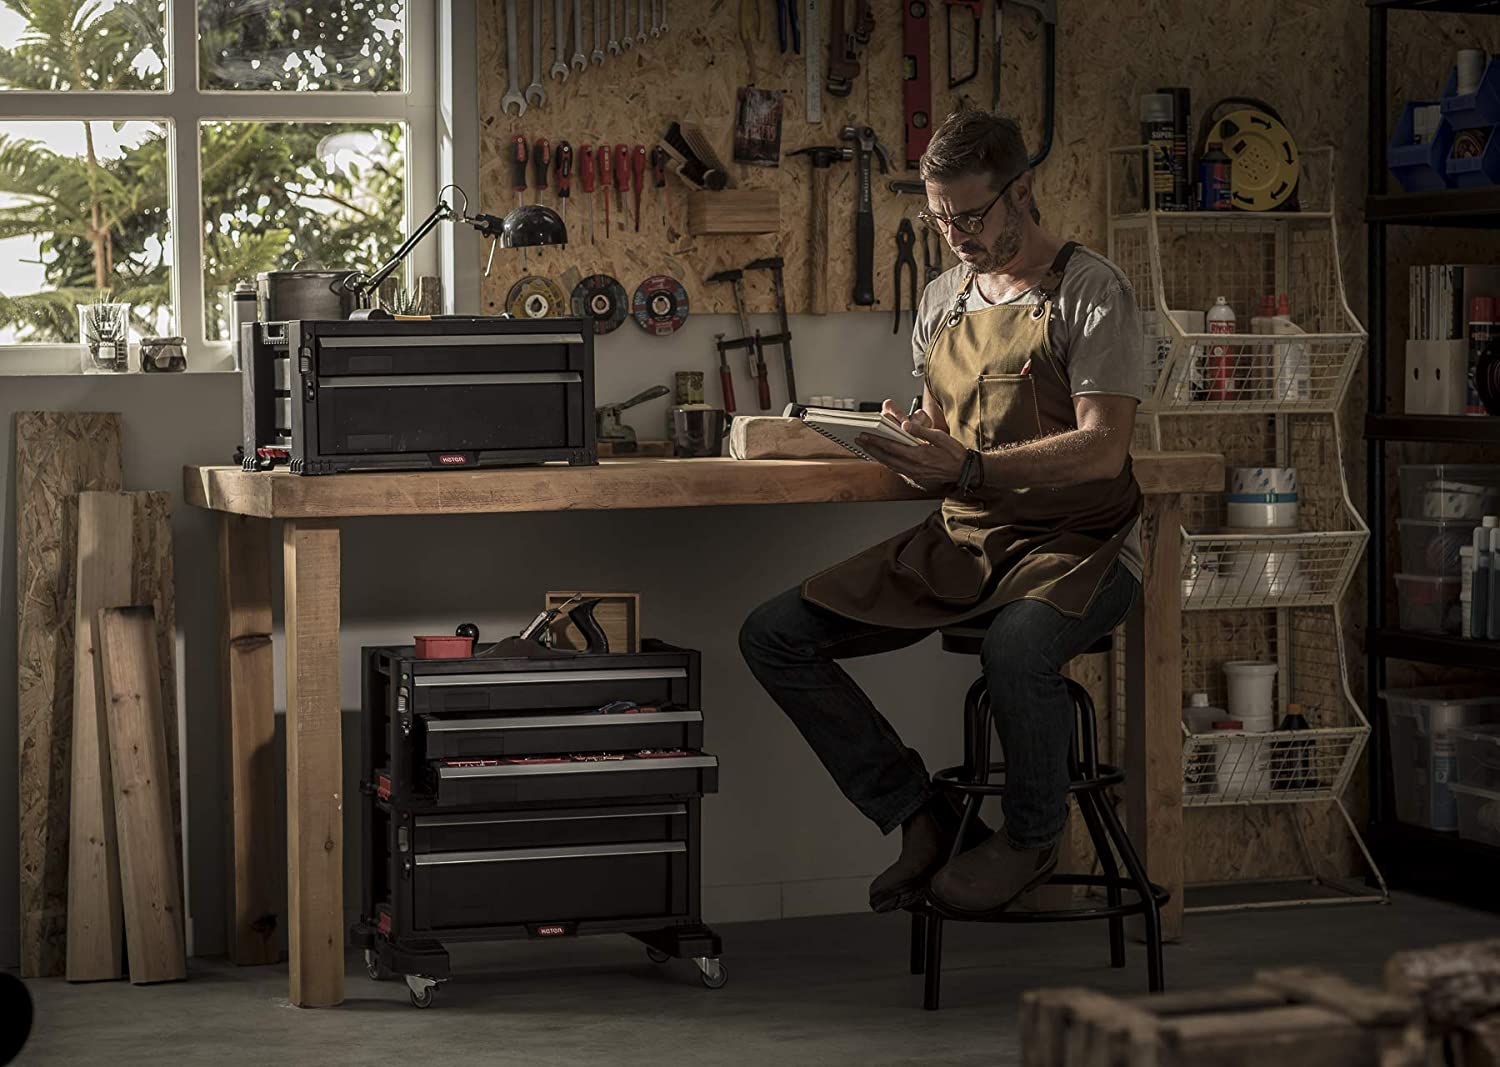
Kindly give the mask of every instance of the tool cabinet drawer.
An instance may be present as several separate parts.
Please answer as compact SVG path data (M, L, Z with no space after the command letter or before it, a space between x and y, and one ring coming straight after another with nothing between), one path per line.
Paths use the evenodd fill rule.
M611 799L617 798L694 796L717 791L717 760L715 756L693 752L674 752L664 754L600 755L587 757L439 760L432 764L437 803L444 806L479 805Z
M482 716L446 714L422 716L419 721L428 759L444 759L650 749L697 749L703 744L703 716L698 710L652 710L636 712L580 712L543 715Z
M676 841L645 841L621 843L435 853L415 856L412 899L416 928L429 931L545 921L561 921L683 915L689 908L689 855L687 843Z
M641 706L699 708L698 653L675 649L631 654L612 654L562 659L407 660L397 690L398 712L408 709L415 715L466 712L539 712L599 708L616 701L629 701Z
M414 822L416 854L510 848L606 844L639 841L687 841L689 821L686 803L615 805L588 808L538 809L416 816Z

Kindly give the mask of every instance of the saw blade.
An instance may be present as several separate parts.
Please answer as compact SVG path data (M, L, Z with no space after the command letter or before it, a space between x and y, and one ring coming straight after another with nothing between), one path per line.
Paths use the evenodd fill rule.
M514 319L534 319L565 316L568 309L567 300L561 288L548 277L527 275L521 278L511 287L506 300L506 310Z
M689 301L685 289L676 279L666 275L653 275L642 281L635 291L632 303L632 315L641 328L656 336L666 336L675 332L685 324L689 313Z
M622 324L628 312L628 297L622 285L610 275L596 274L584 278L572 291L571 298L574 315L592 320L595 334L600 335L612 332Z

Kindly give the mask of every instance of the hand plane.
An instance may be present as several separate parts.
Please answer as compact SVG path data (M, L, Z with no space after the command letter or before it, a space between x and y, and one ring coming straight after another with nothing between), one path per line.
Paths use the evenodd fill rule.
M455 636L468 637L475 643L474 658L516 657L531 658L560 658L581 655L607 655L610 650L607 636L593 614L601 598L585 599L580 595L537 614L517 636L505 638L483 649L478 648L479 630L474 623L461 623L455 630ZM585 638L586 646L582 652L553 648L547 642L554 620L565 614Z

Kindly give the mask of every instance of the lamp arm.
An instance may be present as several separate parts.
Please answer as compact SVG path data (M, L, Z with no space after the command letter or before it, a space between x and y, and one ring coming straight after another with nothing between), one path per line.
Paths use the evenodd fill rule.
M344 285L346 290L361 296L378 288L401 264L416 246L441 222L454 216L452 209L446 201L439 200L437 206L414 232L374 274L367 277L356 273L345 280Z

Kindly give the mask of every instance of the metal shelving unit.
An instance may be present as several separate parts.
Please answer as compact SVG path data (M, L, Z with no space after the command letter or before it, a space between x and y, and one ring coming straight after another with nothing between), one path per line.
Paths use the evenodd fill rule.
M1395 225L1491 229L1500 227L1500 188L1459 189L1417 194L1389 193L1385 155L1388 138L1387 34L1390 11L1500 14L1500 0L1369 0L1368 189L1366 216L1369 255L1368 288L1369 351L1367 438L1367 495L1370 526L1376 531L1368 557L1367 691L1373 702L1386 681L1386 662L1391 659L1500 672L1500 643L1402 631L1391 624L1385 598L1391 520L1386 493L1388 444L1392 442L1420 442L1458 446L1500 444L1500 418L1390 414L1385 411L1387 332L1387 227ZM1500 903L1492 888L1500 878L1500 849L1396 821L1390 789L1389 746L1384 714L1375 714L1371 751L1371 845L1393 885L1495 910Z

